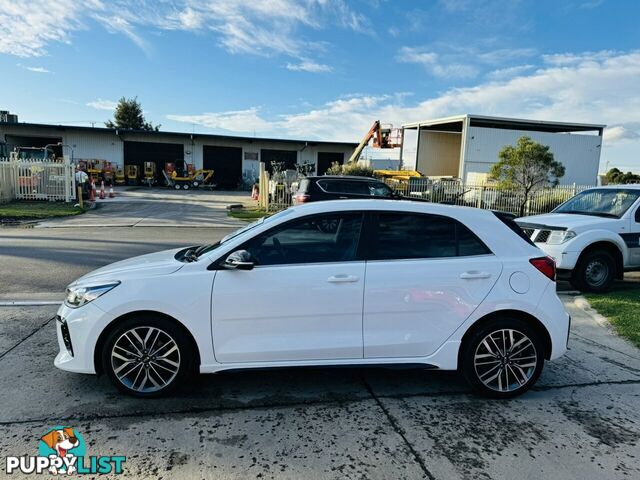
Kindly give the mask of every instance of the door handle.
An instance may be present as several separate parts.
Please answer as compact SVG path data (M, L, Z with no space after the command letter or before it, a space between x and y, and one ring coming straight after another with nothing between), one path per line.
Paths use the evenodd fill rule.
M341 274L339 275L335 275L328 278L327 281L330 283L351 283L356 282L360 279L359 278L358 276L352 275Z
M468 272L464 272L458 276L462 279L486 279L491 277L491 273L487 272L471 271L466 271Z

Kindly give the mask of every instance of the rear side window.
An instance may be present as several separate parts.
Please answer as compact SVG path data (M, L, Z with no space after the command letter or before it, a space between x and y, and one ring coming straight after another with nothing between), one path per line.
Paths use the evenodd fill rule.
M515 221L513 215L503 212L499 212L493 211L494 215L504 223L508 227L521 238L529 244L535 246L533 242L529 237L523 230Z
M451 218L437 215L400 213L390 213L380 212L374 228L377 232L370 247L369 255L372 260L379 260L437 258L478 255L482 255L491 253L481 240L466 227L459 222Z
M368 195L370 194L367 182L361 181L337 180L319 180L318 185L324 190L329 193L348 194Z
M384 183L380 182L369 182L369 190L370 195L375 196L384 197L388 197L392 195L392 191L390 187Z

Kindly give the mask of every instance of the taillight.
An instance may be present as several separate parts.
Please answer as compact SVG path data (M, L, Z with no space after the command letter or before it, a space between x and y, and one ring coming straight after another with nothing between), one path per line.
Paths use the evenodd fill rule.
M548 257L538 257L529 260L532 265L543 274L551 280L554 281L556 280L556 266L555 262L552 258Z
M298 203L304 203L309 201L310 199L310 195L306 194L296 194L294 197L295 202Z

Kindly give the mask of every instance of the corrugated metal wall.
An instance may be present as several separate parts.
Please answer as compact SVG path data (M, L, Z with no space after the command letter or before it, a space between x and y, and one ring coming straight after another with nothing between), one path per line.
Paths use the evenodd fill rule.
M566 171L565 176L560 179L560 184L595 185L599 166L602 137L595 135L554 133L473 127L470 126L466 157L464 161L464 170L463 179L466 179L468 172L487 173L492 165L498 160L498 153L506 145L515 145L519 137L526 135L538 142L549 146L556 160L560 161L565 167Z

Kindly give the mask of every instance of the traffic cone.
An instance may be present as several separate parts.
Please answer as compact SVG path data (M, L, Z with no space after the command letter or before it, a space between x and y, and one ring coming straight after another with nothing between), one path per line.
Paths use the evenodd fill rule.
M251 197L253 200L258 200L259 196L259 192L258 187L255 183L252 188L252 192Z
M96 198L96 190L95 183L93 179L91 179L91 186L90 190L89 201L95 202Z
M114 189L113 191L113 186L111 185L109 189L109 198L114 198L115 196Z
M101 187L99 195L100 200L101 199L105 199L105 194L104 181L101 182Z

